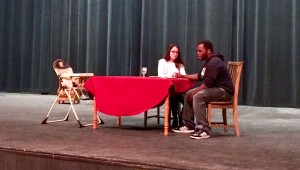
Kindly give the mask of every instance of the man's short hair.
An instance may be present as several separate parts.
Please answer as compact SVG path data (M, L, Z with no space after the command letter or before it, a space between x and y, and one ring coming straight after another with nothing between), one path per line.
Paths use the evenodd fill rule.
M213 46L212 42L211 42L208 40L204 40L200 42L199 41L198 45L203 44L203 45L206 50L209 49L213 52L214 52Z

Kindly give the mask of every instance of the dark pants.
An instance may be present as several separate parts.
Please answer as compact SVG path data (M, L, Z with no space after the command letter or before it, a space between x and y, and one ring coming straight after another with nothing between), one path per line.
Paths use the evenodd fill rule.
M180 104L183 104L184 99L184 95L182 94L176 94L170 97L170 109L172 114L173 120L172 126L173 125L174 126L182 125L182 114L179 112L181 112L180 108Z
M206 115L206 111L207 103L213 101L228 101L232 100L232 95L225 90L221 88L210 88L202 90L198 92L193 96L193 100L191 101L186 100L192 95L192 93L197 89L195 88L188 91L185 96L183 108L183 113L182 117L185 125L192 129L199 130L203 129L210 133L211 129L208 124L208 121Z

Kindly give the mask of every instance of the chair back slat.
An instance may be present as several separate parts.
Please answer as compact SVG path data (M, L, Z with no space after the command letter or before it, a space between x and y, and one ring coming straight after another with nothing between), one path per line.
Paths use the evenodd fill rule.
M233 82L234 90L234 97L233 101L237 106L238 99L239 87L241 75L242 70L244 61L236 62L229 61L227 65L227 67L231 76Z

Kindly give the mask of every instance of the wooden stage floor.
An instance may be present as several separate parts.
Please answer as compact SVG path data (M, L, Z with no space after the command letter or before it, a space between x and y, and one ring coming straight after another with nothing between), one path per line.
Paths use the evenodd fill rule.
M143 114L135 116L122 118L122 125L118 126L116 122L116 118L100 113L100 117L106 122L95 130L90 127L78 128L74 115L70 116L69 121L43 125L41 124L55 98L55 95L26 94L18 93L7 93L1 92L0 97L0 166L10 170L17 169L219 169L277 169L300 169L300 109L239 106L240 137L235 136L232 128L228 134L224 134L222 129L214 129L212 138L204 140L193 140L189 138L189 134L177 134L170 131L169 136L163 136L163 124L157 125L156 120L149 120L147 129L143 127ZM76 110L83 123L91 123L93 118L92 101L83 101L75 106ZM66 112L68 104L61 104L55 108L53 116L58 116L62 112Z

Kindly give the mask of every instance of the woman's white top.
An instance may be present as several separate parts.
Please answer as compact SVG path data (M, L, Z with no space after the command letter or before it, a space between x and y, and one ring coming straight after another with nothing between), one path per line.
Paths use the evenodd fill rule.
M169 78L167 77L172 77L172 74L175 73L180 73L182 75L186 75L185 69L183 65L181 63L179 70L175 65L175 63L171 61L167 61L164 59L160 59L158 62L158 77Z

